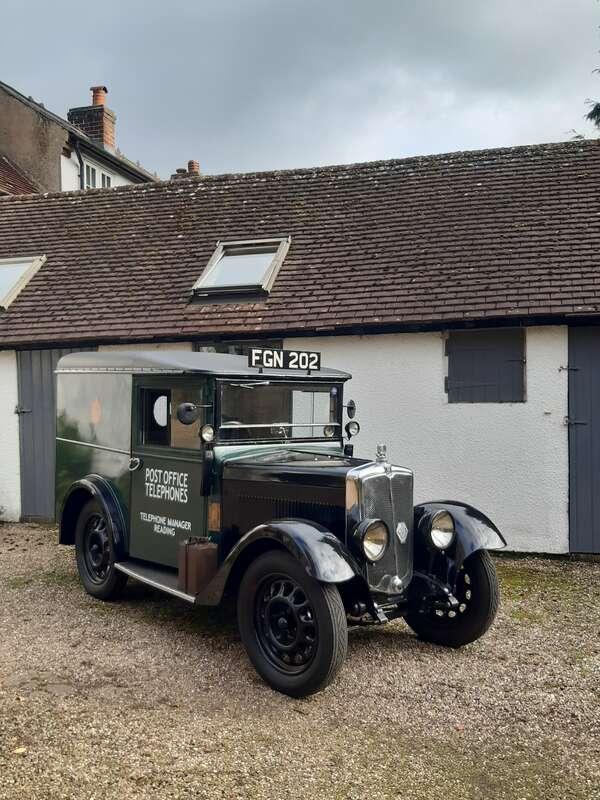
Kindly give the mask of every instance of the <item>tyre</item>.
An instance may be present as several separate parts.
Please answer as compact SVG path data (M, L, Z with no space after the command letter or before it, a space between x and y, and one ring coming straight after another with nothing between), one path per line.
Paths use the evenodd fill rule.
M127 581L127 576L114 568L115 559L113 541L104 511L96 500L91 499L83 507L78 517L75 534L75 548L77 565L80 578L87 592L96 598L103 600L115 599L123 589Z
M437 612L433 610L422 613L416 611L408 613L405 617L406 622L421 639L440 645L457 648L475 641L486 632L494 620L499 604L499 589L495 566L488 552L481 550L475 552L465 560L458 574L455 595L460 605L454 612L450 611Z
M294 697L303 697L322 690L333 680L343 663L346 655L348 638L346 614L338 589L333 585L321 584L309 576L301 565L287 552L271 551L258 557L247 569L240 584L237 606L238 621L241 637L251 662L264 680L276 690Z

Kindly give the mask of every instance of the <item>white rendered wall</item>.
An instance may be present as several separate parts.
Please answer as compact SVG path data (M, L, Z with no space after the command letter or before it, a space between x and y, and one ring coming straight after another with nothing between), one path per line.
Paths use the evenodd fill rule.
M69 158L61 154L61 187L62 191L71 191L80 189L79 172L79 163L74 150ZM111 177L111 187L127 185L133 182L105 165L101 165L99 161L83 156L84 164L89 164L96 168L96 188L102 188L101 172L103 172Z
M20 479L19 416L14 413L18 400L17 367L15 351L0 351L0 507L0 520L17 521L20 517L21 510Z
M361 434L354 440L356 456L374 457L376 442L387 442L392 461L415 471L415 502L438 499L456 499L471 503L489 515L503 533L511 550L555 553L568 552L568 432L563 420L567 413L567 372L557 369L567 364L567 327L553 326L526 329L526 402L514 404L448 404L443 384L447 369L441 333L420 333L349 337L343 336L285 340L285 347L321 351L324 365L352 372L345 396L357 401Z

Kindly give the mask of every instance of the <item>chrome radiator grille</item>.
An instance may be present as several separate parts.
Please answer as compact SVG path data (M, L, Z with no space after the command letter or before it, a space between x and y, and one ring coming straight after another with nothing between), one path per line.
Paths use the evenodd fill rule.
M380 463L372 463L355 469L348 473L347 484L347 535L350 536L358 523L366 518L383 520L387 525L390 536L390 542L386 551L381 559L373 564L367 564L366 569L367 579L372 590L388 594L399 594L398 584L403 588L407 586L412 576L413 548L413 476L409 470ZM394 581L394 589L391 582L396 577L402 582Z

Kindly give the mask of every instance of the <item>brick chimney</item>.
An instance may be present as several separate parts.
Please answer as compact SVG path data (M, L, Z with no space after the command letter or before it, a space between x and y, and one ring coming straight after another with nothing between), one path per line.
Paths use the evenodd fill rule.
M114 152L116 146L115 137L116 114L105 105L107 91L107 86L99 85L91 87L92 97L92 105L88 106L69 109L67 116L69 122L81 129L93 141Z
M175 172L171 175L171 179L174 180L186 178L190 176L200 176L199 162L195 160L188 160L187 171L185 167L181 168L177 168Z

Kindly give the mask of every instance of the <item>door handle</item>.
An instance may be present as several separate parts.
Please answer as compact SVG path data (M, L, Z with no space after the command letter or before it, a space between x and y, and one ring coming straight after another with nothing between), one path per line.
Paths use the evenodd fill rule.
M137 457L134 457L130 459L128 466L128 471L133 472L141 468L142 464L142 463L141 459Z

